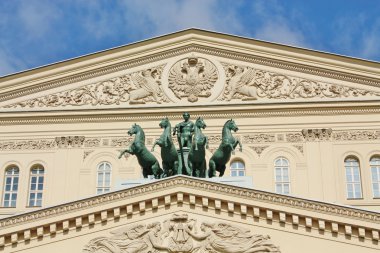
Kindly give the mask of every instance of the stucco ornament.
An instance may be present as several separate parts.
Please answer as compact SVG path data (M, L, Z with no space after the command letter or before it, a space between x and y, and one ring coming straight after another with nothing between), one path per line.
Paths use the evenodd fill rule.
M228 101L235 99L244 101L251 100L255 100L259 98L280 99L294 99L299 98L303 99L316 98L337 98L348 97L371 96L380 96L380 92L377 92L345 86L314 81L297 77L289 76L277 73L260 70L245 66L235 65L226 63L222 63L226 77L226 86L223 95L218 99Z
M137 252L142 253L155 252L190 253L251 253L274 252L280 252L279 248L272 244L269 236L257 235L252 235L249 229L242 228L228 223L220 222L215 223L203 222L199 225L196 219L189 219L187 214L174 214L171 218L161 223L157 222L148 225L142 224L138 224L111 231L112 237L100 237L92 239L83 249L83 253L133 253Z
M161 86L161 75L164 65L151 68L103 81L56 93L20 102L5 106L5 108L27 108L50 107L66 106L101 105L118 105L124 102L128 102L131 104L142 104L151 102L156 103L161 103L169 101L162 91Z
M217 68L209 60L193 56L192 56L174 64L170 70L168 79L169 83L169 87L173 92L177 98L181 99L187 97L188 102L196 102L201 97L211 97L211 90L218 78Z

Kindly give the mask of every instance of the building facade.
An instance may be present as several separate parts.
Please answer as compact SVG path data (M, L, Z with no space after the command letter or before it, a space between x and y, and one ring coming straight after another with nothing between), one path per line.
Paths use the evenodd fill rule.
M279 252L318 251L311 245L320 245L320 250L345 250L349 252L375 252L378 248L380 217L380 63L373 62L194 29L180 32L0 78L0 179L1 185L0 228L0 251L51 251L55 246L79 252L148 252L153 249L160 252ZM207 126L202 132L208 137L209 147L205 154L207 162L222 141L222 126L232 118L240 130L232 134L242 143L242 152L237 148L227 166L225 176L235 177L246 176L251 177L254 190L225 185L188 177L178 176L115 192L122 181L143 178L136 156L126 155L118 160L119 153L135 140L126 133L135 122L145 130L146 146L150 150L163 131L158 124L166 116L173 126L181 121L185 111L190 113L192 122L201 116ZM130 244L119 241L112 236L130 235ZM242 241L227 236L220 227L234 232ZM161 164L160 148L156 147L153 153ZM220 233L227 239L224 245L217 244ZM271 235L273 243L263 237L256 237L251 234ZM242 243L252 248L243 249L237 246ZM143 245L132 251L132 245ZM178 233L186 239L178 240ZM179 145L173 136L174 145Z

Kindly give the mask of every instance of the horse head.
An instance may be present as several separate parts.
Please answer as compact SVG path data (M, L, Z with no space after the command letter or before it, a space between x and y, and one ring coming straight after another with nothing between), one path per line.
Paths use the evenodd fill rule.
M133 124L131 128L128 130L128 134L131 136L137 133L140 127L135 123L136 124Z
M199 117L198 118L195 123L196 126L200 129L205 129L206 127L206 125L203 119L204 118Z
M234 120L232 119L231 119L226 122L224 127L235 132L238 131L238 128Z
M159 124L159 125L161 128L165 128L170 125L169 119L166 117L167 118L163 118Z

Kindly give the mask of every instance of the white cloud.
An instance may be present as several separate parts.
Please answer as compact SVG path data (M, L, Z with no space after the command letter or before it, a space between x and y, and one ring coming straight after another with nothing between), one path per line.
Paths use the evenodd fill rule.
M8 74L11 73L17 72L21 70L26 68L26 66L23 62L19 60L8 52L3 49L0 49L0 76L3 76Z
M18 15L19 19L22 23L22 28L25 29L27 37L32 39L39 38L46 35L49 30L53 29L55 21L59 19L61 15L61 12L57 5L56 5L50 1L44 0L43 1L39 0L38 1L32 0L26 1L21 1L18 9Z
M184 1L164 0L151 1L145 0L134 0L122 1L119 2L125 10L125 19L128 25L126 30L131 31L132 35L142 36L147 33L151 35L160 35L171 32L192 27L218 31L223 32L229 32L234 31L236 34L242 32L243 28L237 16L236 8L240 5L238 4L226 6L225 2L214 0L188 0Z
M296 46L307 47L306 39L298 21L298 17L290 14L286 14L282 5L279 1L275 0L268 0L266 1L255 1L252 5L252 14L262 23L258 27L254 34L257 39L265 40L273 42L286 44Z

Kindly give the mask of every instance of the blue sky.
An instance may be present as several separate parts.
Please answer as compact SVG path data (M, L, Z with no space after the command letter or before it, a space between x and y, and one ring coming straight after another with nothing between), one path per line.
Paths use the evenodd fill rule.
M296 46L376 61L380 61L380 0L220 0L58 0L0 0L0 76L5 75L91 53L192 27Z

